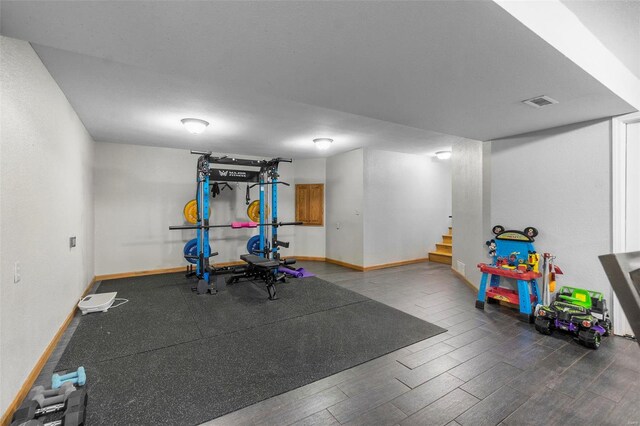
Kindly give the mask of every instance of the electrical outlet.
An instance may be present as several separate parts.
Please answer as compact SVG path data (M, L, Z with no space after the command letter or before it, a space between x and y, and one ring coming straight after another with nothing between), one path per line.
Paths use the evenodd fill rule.
M466 276L465 273L465 264L462 262L458 260L456 269L461 275Z
M14 265L14 283L17 283L21 281L20 263L19 262L15 262Z
M70 248L76 247L76 237L74 236L72 238L71 236L69 240Z

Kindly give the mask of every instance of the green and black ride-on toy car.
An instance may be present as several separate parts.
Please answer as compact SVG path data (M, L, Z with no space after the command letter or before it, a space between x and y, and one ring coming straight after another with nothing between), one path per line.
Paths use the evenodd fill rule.
M540 306L536 312L535 326L536 330L543 334L550 334L556 329L567 331L577 336L579 342L590 348L597 349L600 345L602 336L609 336L611 328L611 324L603 295L599 292L565 286L560 289L555 300L548 306Z

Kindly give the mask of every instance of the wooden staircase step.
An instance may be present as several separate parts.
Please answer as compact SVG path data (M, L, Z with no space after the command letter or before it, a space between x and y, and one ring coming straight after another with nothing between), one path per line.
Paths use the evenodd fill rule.
M452 244L442 243L436 243L436 252L447 253L452 253Z
M450 235L442 235L442 242L446 244L452 244L452 236Z
M447 264L451 265L452 263L452 254L438 251L431 251L433 252L429 252L429 261L439 263Z
M448 235L452 235L452 227L448 227Z

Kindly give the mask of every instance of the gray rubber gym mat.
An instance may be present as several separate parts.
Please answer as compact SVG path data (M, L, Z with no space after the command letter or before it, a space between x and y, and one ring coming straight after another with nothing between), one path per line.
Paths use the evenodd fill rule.
M73 337L92 344L68 345L58 364L59 369L73 368L86 360L102 361L199 339L205 337L229 333L349 304L369 300L366 297L313 277L277 285L278 301L269 301L265 285L242 282L229 286L226 291L215 295L198 295L191 290L191 281L186 280L183 273L104 281L98 289L99 293L118 291L117 297L128 299L128 303L109 311L107 315L91 314L84 316Z
M445 331L441 328L318 278L298 279L277 286L279 301L266 301L266 291L258 284L240 283L215 296L193 294L179 274L103 282L99 292L116 291L130 302L105 314L91 314L82 319L59 364L58 369L86 366L89 397L87 416L88 424L198 424L320 379Z
M183 274L167 274L150 277L144 277L106 281L101 284L97 292L101 293L116 291L118 298L130 299L128 303L110 310L106 313L94 313L83 316L71 340L58 363L57 369L75 368L85 362L96 362L200 339L202 335L196 327L188 306L177 283L184 281Z

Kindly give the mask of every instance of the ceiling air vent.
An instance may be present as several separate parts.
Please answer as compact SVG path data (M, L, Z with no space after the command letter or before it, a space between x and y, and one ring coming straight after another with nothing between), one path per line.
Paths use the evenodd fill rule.
M540 108L546 106L559 103L555 100L548 96L538 96L521 102L525 104L536 108Z

